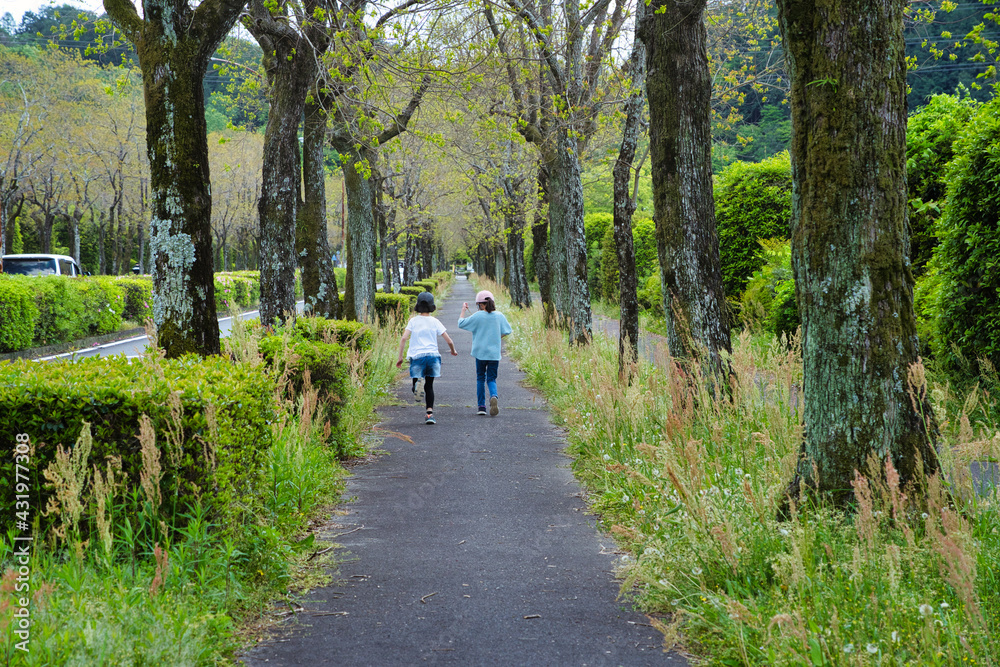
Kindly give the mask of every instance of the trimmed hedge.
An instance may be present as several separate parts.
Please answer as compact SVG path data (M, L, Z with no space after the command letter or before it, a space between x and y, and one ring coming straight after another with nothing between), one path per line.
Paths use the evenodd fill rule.
M372 348L374 341L374 335L371 329L361 322L346 320L327 319L320 317L297 317L295 325L296 334L310 340L330 343L334 342L359 351L366 351Z
M112 333L120 329L125 320L141 324L152 315L152 279L147 276L103 276L81 277L49 276L31 277L0 275L0 342L0 352L9 352L72 341L94 336ZM254 270L215 274L216 297L219 313L225 313L231 305L242 308L251 307L259 302L260 294L259 273ZM26 293L30 295L34 308L26 308L22 303Z
M427 291L423 287L414 285L415 286L401 286L398 293L410 296L416 296L425 291Z
M35 294L35 302L40 316L36 322L32 344L37 345L46 345L114 332L120 327L125 306L124 290L107 278L74 278L59 276L30 277Z
M417 297L404 294L398 294L377 292L375 295L375 310L377 319L381 322L387 321L390 317L395 316L398 318L404 318Z
M124 320L143 324L145 320L152 317L152 281L148 278L122 276L115 279L115 283L121 287L124 293L125 305L122 316Z
M433 294L437 287L437 281L430 279L420 280L414 281L414 286L422 288L423 291L429 292Z
M39 314L30 284L31 277L0 275L0 351L5 352L20 350L29 346L34 336L35 327Z
M52 491L41 484L43 470L55 459L56 447L73 448L85 421L90 423L94 442L88 465L104 468L107 457L120 457L128 489L139 489L142 458L138 437L140 417L145 413L153 422L161 458L163 503L177 502L180 515L198 497L221 519L238 506L248 506L256 491L263 456L272 443L270 423L275 417L272 380L262 375L260 367L237 364L221 357L202 358L190 355L179 359L130 363L123 357L87 358L74 362L39 363L23 360L0 365L0 449L5 453L0 464L0 508L13 510L13 453L16 433L28 433L34 446L31 465L37 476L32 504L41 511ZM181 403L182 449L172 459L165 436L172 427L170 402L175 393ZM210 405L214 411L214 428L206 417ZM214 449L215 466L205 452L210 449Z
M721 174L715 192L716 213L723 281L727 296L735 297L742 293L752 275L763 266L765 261L760 252L759 239L788 238L791 215L791 191L792 185L790 159L787 153L782 153L757 163L736 162L727 167Z
M305 387L305 374L308 370L312 387L317 390L322 401L323 416L330 426L330 439L327 443L337 448L337 456L343 455L337 427L343 410L351 392L351 379L347 348L340 344L308 339L296 333L286 338L281 335L264 336L260 341L259 349L265 361L279 374L287 374L292 390L290 397L298 395Z

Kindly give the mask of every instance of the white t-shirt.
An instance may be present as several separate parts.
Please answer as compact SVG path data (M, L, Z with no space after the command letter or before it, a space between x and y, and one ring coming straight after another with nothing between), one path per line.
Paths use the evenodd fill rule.
M446 328L439 320L432 316L417 315L410 320L405 328L411 332L408 351L408 357L412 359L427 356L440 356L437 337L445 332Z

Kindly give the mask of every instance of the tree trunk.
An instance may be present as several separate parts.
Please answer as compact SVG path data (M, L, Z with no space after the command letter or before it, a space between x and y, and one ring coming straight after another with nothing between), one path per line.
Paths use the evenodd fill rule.
M375 202L373 212L375 218L379 244L381 264L383 275L383 293L392 293L392 285L394 281L392 267L395 266L395 257L390 258L389 227L383 201L384 183L380 175L375 181Z
M212 261L210 177L202 81L211 55L235 21L246 0L205 0L195 8L169 0L144 0L142 19L128 0L105 0L105 10L136 47L143 77L152 209L150 244L154 291L153 317L158 330L158 341L170 358L193 352L203 355L218 354L220 350Z
M376 242L373 214L374 188L370 170L375 158L375 151L364 146L360 151L348 153L343 169L347 200L348 218L347 243L347 275L344 302L344 317L367 323L374 314L375 263L373 250Z
M917 387L918 407L916 411L908 394L907 372L919 359L912 291L913 279L906 253L906 75L902 0L881 0L863 3L828 0L806 3L778 0L779 19L791 81L793 202L791 227L796 295L802 322L805 442L798 472L807 484L842 501L848 500L855 469L866 473L869 457L892 460L904 483L918 478L920 462L928 474L939 468L933 444L938 434L931 406Z
M625 118L620 152L613 169L614 187L613 231L618 262L619 280L620 332L619 347L619 374L624 377L626 369L638 361L639 312L637 297L637 280L632 229L632 217L636 208L636 202L630 192L631 171L639 136L641 116L643 109L643 94L646 75L646 49L640 37L635 33L630 61L630 69L632 90L625 104ZM637 3L635 22L641 23L645 15L645 2Z
M704 354L703 364L720 382L729 369L721 355L731 350L730 334L726 316L712 188L710 112L711 86L703 15L707 0L654 0L638 32L647 49L647 92L650 116L650 144L653 168L654 214L670 354L676 357L698 359Z
M554 183L550 195L550 259L554 259L552 277L552 287L564 290L563 294L554 299L561 318L569 331L570 341L577 344L587 344L592 334L589 286L587 280L587 261L584 228L584 219L582 179L577 139L566 129L559 129L556 156L551 166L550 176Z
M260 317L263 324L284 323L287 316L295 313L295 271L297 263L295 238L299 201L300 182L298 130L304 109L305 93L311 81L302 79L297 67L293 66L295 58L309 58L311 54L292 55L296 44L274 39L275 54L269 57L265 48L265 64L271 89L267 124L264 136L261 197L258 203L261 255L260 282Z
M298 237L297 248L300 261L306 314L330 318L340 317L340 302L328 239L326 209L324 154L326 137L326 114L320 103L314 100L306 103L303 139L303 172L304 200L298 215L297 233Z
M507 255L509 260L508 273L508 288L513 305L519 308L531 308L531 298L526 275L524 255L524 236L525 222L523 208L518 210L508 217ZM522 200L518 206L524 205Z
M554 306L551 296L551 272L549 260L549 241L548 216L537 213L532 226L532 258L544 314L544 321L547 327L555 326ZM539 164L538 172L539 210L548 206L548 192L549 188L547 168L543 164Z

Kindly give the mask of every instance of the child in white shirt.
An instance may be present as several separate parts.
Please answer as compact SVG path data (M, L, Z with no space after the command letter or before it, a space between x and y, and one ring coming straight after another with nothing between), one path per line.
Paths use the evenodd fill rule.
M443 323L429 314L437 309L431 292L422 292L418 296L415 308L418 315L410 319L401 338L398 354L397 367L401 367L404 360L403 351L407 341L410 340L407 355L410 361L409 373L413 383L412 388L414 395L418 395L418 383L423 378L426 403L426 413L425 424L436 424L433 411L434 398L433 383L434 378L439 377L441 368L441 358L438 348L437 335L442 336L449 345L452 357L458 355L453 341L447 333Z

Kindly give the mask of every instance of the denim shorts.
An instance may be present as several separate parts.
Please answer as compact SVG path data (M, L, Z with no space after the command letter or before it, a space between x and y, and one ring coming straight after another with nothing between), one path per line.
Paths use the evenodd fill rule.
M441 356L437 355L429 355L410 359L409 373L411 378L430 377L440 377L441 369Z

